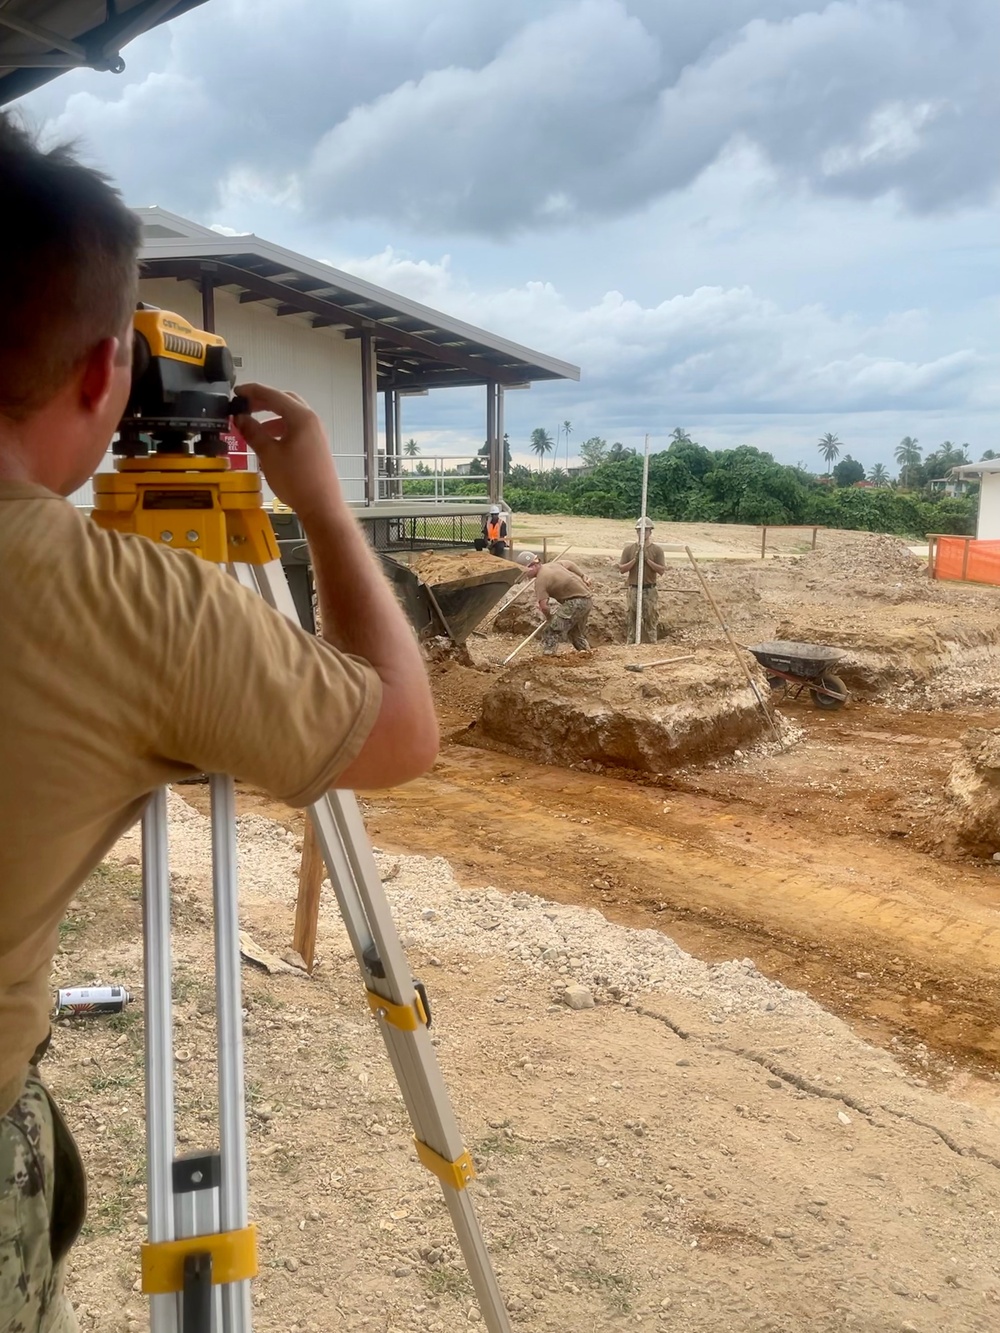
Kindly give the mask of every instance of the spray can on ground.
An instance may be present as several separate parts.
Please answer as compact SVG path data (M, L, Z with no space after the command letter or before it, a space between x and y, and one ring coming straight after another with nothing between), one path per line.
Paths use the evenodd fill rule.
M122 1012L125 1006L132 1001L133 996L121 986L107 986L103 987L58 989L56 1008L58 1017L76 1016L93 1016L115 1014Z

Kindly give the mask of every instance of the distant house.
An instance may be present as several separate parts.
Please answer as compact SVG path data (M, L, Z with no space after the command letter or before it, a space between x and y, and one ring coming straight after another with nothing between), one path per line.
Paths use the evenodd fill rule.
M976 485L976 480L964 477L948 477L944 478L933 479L928 482L928 488L932 493L949 497L958 497L968 493Z
M862 479L852 484L852 488L861 489L878 489L875 483L866 479Z

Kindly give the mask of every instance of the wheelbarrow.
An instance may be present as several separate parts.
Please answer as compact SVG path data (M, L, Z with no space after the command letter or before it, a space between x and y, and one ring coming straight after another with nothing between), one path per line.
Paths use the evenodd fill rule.
M825 646L786 641L773 641L747 647L765 671L771 688L783 690L783 697L798 698L804 690L810 691L815 707L831 710L842 707L849 699L849 692L841 679L832 671L832 667L845 655L842 651Z

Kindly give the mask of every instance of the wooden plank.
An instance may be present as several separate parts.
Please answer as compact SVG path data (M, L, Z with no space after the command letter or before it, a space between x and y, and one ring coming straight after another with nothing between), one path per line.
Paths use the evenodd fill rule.
M316 940L322 884L326 871L311 819L307 818L300 869L293 940L293 948L304 960L307 970L311 973L314 965Z

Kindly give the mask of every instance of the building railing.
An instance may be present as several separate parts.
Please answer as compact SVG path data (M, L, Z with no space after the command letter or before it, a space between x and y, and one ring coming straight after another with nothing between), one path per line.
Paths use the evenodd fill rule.
M469 468L470 463L469 455L429 455L421 458L403 456L398 459L380 455L378 501L426 503L460 499L473 503L489 501L489 478L485 468L482 473L455 471L459 467ZM481 482L481 489L469 495L462 488L471 481Z
M406 458L396 459L380 454L377 494L377 503L435 504L459 500L473 504L489 504L489 479L487 474L468 473L456 474L455 467L469 465L469 455L430 455L416 459ZM352 505L364 505L366 501L366 470L364 456L357 453L335 454L334 459L345 497ZM93 484L89 480L69 497L76 506L88 509L93 507ZM113 472L114 456L109 452L98 469L100 473ZM252 471L258 471L257 458L250 452L246 466ZM274 497L265 480L263 487L265 504L270 504ZM466 494L463 488L470 480L481 483L472 494ZM418 473L417 466L427 470Z

